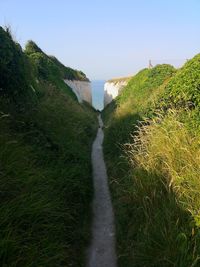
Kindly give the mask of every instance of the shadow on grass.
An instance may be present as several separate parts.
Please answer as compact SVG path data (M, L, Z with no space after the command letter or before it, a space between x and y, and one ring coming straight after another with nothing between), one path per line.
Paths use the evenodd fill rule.
M200 244L200 231L196 228L191 214L187 211L174 191L168 187L167 177L162 177L153 172L148 172L142 168L130 166L128 160L122 147L123 144L130 142L130 133L134 133L138 124L142 119L139 114L129 115L119 119L114 118L110 126L104 130L106 135L104 146L105 157L108 170L109 180L116 219L117 241L118 261L120 267L146 267L178 267L199 266Z

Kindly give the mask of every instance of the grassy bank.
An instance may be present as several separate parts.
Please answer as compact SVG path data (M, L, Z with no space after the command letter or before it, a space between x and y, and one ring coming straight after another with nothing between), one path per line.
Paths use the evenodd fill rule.
M167 267L175 266L179 267L198 266L200 253L199 246L200 241L199 220L199 198L200 148L199 138L200 134L199 107L200 94L199 90L200 80L200 74L199 54L189 61L178 71L167 65L159 65L150 70L145 69L132 78L117 99L107 106L103 113L105 124L105 139L104 148L107 163L116 218L117 236L117 246L120 266L138 266Z
M86 76L81 72L64 67L57 59L48 56L32 42L28 44L24 53L18 44L13 41L9 32L0 28L0 36L2 41L0 45L0 71L1 75L0 86L0 197L1 204L0 211L1 220L0 225L0 258L1 266L17 267L26 266L84 266L85 250L89 239L90 211L90 204L92 197L92 189L90 156L91 146L97 127L96 115L93 109L86 104L79 105L75 96L63 81L64 78L87 80Z

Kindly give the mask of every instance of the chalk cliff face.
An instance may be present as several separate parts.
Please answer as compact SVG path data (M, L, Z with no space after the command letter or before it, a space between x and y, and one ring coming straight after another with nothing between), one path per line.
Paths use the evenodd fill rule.
M65 83L70 87L77 97L77 98L80 104L81 103L84 101L85 101L92 105L92 98L91 87L91 83L88 81L69 80L64 80Z
M110 103L113 99L117 97L121 90L127 85L128 81L128 80L126 77L124 80L120 79L121 80L115 80L107 81L104 86L104 107Z

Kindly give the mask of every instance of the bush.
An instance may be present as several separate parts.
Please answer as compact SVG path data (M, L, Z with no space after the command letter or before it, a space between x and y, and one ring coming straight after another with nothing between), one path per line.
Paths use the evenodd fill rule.
M200 107L200 70L199 72L200 66L200 54L198 54L192 59L187 62L177 73L166 86L166 91L162 105L171 105L172 103L177 107Z

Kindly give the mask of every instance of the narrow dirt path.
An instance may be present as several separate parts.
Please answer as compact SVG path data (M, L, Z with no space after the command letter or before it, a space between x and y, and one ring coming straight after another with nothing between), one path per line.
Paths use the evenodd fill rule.
M98 118L99 122L99 127L96 138L93 144L92 151L93 178L94 182L94 189L93 212L94 216L93 220L92 231L92 239L91 244L88 251L88 260L87 267L117 267L117 263L115 249L115 234L114 219L112 205L107 180L107 175L106 168L103 155L103 151L102 146L104 135L102 128L103 124L100 114Z

